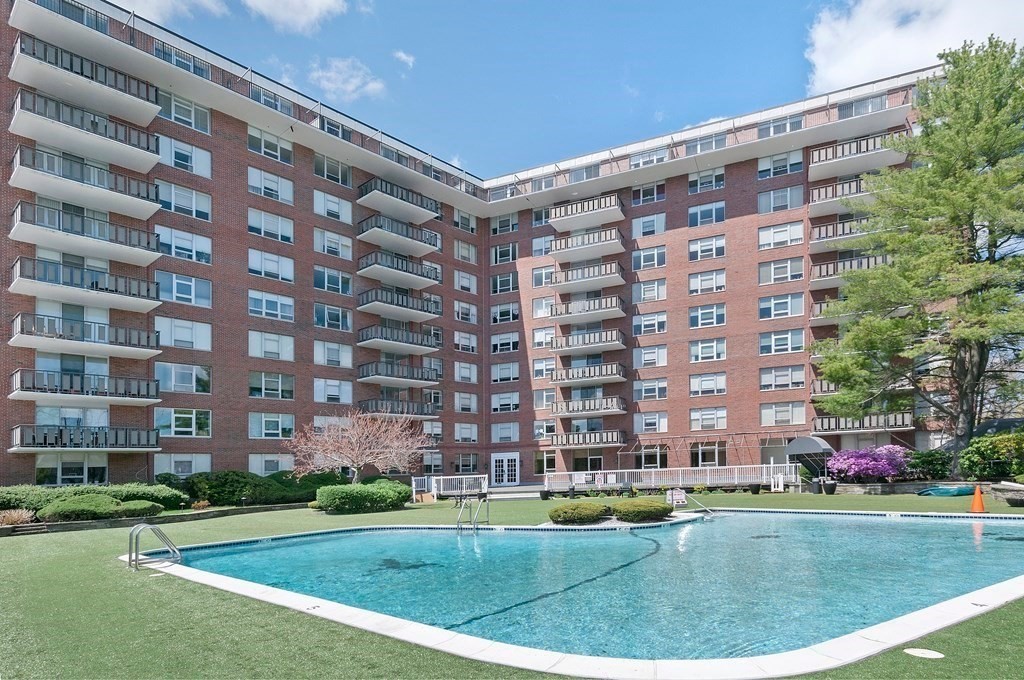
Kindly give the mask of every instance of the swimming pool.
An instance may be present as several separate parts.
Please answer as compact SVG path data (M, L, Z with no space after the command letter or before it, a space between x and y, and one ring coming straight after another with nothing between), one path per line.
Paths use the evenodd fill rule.
M635 531L559 532L516 530L457 533L449 529L371 529L184 550L184 566L426 624L447 631L553 652L631 659L711 659L752 657L809 647L1023 574L1024 521L943 520L850 515L720 513L711 521Z

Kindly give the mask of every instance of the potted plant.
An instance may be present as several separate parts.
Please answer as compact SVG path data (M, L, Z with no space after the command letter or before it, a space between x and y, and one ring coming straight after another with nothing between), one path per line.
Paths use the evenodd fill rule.
M549 499L550 497L550 491L546 489L539 490L540 500L545 501Z
M833 495L836 493L837 485L837 481L832 479L826 479L822 485L825 495Z
M761 483L751 483L748 487L751 494L757 495L761 492L762 485Z

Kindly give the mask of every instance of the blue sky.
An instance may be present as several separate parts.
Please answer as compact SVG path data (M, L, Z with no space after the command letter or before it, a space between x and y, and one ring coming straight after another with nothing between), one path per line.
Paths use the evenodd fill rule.
M198 42L362 120L485 178L676 130L716 117L740 114L888 74L934 63L938 50L995 32L1007 37L1024 37L1024 26L1011 0L799 0L690 2L680 0L637 3L585 0L522 0L514 2L399 0L126 0L119 3Z

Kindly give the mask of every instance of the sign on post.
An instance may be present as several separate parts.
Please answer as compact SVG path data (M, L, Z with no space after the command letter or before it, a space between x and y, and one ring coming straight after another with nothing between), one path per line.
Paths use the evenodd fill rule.
M685 506L687 505L687 499L685 490L681 489L671 489L667 491L666 498L666 503L674 507Z

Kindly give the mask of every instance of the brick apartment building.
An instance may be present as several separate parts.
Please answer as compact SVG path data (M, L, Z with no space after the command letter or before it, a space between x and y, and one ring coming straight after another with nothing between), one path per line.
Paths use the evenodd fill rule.
M860 175L907 160L880 145L888 135L912 133L913 84L931 71L915 72L493 179L480 179L102 0L14 0L2 31L3 156L8 159L0 204L11 226L0 242L1 371L12 380L0 424L12 437L0 459L0 484L148 481L156 474L244 468L261 474L291 467L281 441L307 422L334 418L351 408L419 419L438 445L424 454L423 473L487 473L496 486L536 481L545 471L781 463L786 441L812 432L843 448L892 441L929 446L935 439L906 411L850 420L817 412L813 400L831 388L816 377L810 343L838 329L821 311L840 292L843 272L879 263L842 246L859 225L839 200L862 195Z

